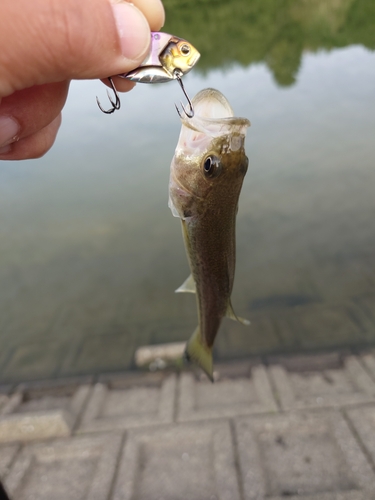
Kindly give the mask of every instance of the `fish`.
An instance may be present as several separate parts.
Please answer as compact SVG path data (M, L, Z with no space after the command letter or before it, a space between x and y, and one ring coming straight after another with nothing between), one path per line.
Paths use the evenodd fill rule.
M192 100L195 111L194 118L181 117L182 124L180 134L170 169L169 190L169 206L174 216L181 219L183 237L191 274L175 292L196 293L198 316L198 326L185 347L185 357L200 367L213 382L213 365L212 348L222 320L225 316L248 325L249 321L237 316L232 308L231 299L235 270L235 225L239 198L244 178L248 168L248 161L244 147L246 132L250 124L249 119L236 117L226 97L218 90L207 88L199 92Z

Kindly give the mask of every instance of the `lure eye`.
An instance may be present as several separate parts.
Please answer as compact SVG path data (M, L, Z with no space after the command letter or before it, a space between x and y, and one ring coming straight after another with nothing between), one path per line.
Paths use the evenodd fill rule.
M186 44L183 44L180 49L182 54L185 56L189 55L190 51L190 47Z
M220 159L215 155L210 155L205 158L205 159L203 163L203 171L205 176L211 178L216 177L220 174L222 166L221 165Z

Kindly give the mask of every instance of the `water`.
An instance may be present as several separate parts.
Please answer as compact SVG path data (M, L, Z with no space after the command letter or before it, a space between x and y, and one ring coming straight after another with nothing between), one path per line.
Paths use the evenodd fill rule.
M253 323L247 328L225 320L215 347L216 359L230 359L243 356L371 345L375 344L375 162L375 11L371 0L308 3L290 2L200 2L198 12L191 3L168 1L166 30L188 39L203 53L198 68L186 77L185 86L191 95L206 87L216 87L228 97L236 114L251 119L246 146L250 162L241 197L237 225L237 268L233 301L236 312ZM173 103L182 97L178 84L142 85L122 97L122 111L106 117L96 107L95 94L105 103L105 88L100 82L73 82L63 117L63 124L53 149L41 160L0 163L0 381L10 381L117 370L132 368L134 349L140 345L188 339L196 325L195 297L172 293L189 274L178 220L173 218L167 206L169 166L181 127Z

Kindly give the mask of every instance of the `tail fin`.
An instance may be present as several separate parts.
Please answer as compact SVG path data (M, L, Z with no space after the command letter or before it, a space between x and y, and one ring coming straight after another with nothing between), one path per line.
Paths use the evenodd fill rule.
M214 381L213 376L213 369L212 348L206 346L202 343L202 339L199 327L197 328L189 340L186 346L185 353L187 360L192 362L198 365L207 375L212 382Z

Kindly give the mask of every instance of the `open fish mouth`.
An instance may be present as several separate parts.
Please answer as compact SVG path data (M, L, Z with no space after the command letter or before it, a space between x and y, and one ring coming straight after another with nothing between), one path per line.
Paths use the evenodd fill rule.
M225 129L230 127L232 132L233 127L241 129L244 127L247 128L250 124L249 120L245 118L235 117L233 110L225 96L217 90L212 88L207 88L197 93L192 100L195 114L193 118L189 118L184 115L181 119L183 125L201 132L212 132L213 137L226 133Z
M194 117L190 118L185 116L181 116L182 127L177 147L177 150L181 148L185 154L199 154L207 148L210 141L215 138L225 136L230 136L234 137L233 146L232 150L236 150L236 137L244 137L246 133L246 129L251 125L248 119L234 116L233 110L225 96L216 89L208 88L197 93L192 100L192 104L194 109ZM239 148L242 141L237 140Z

